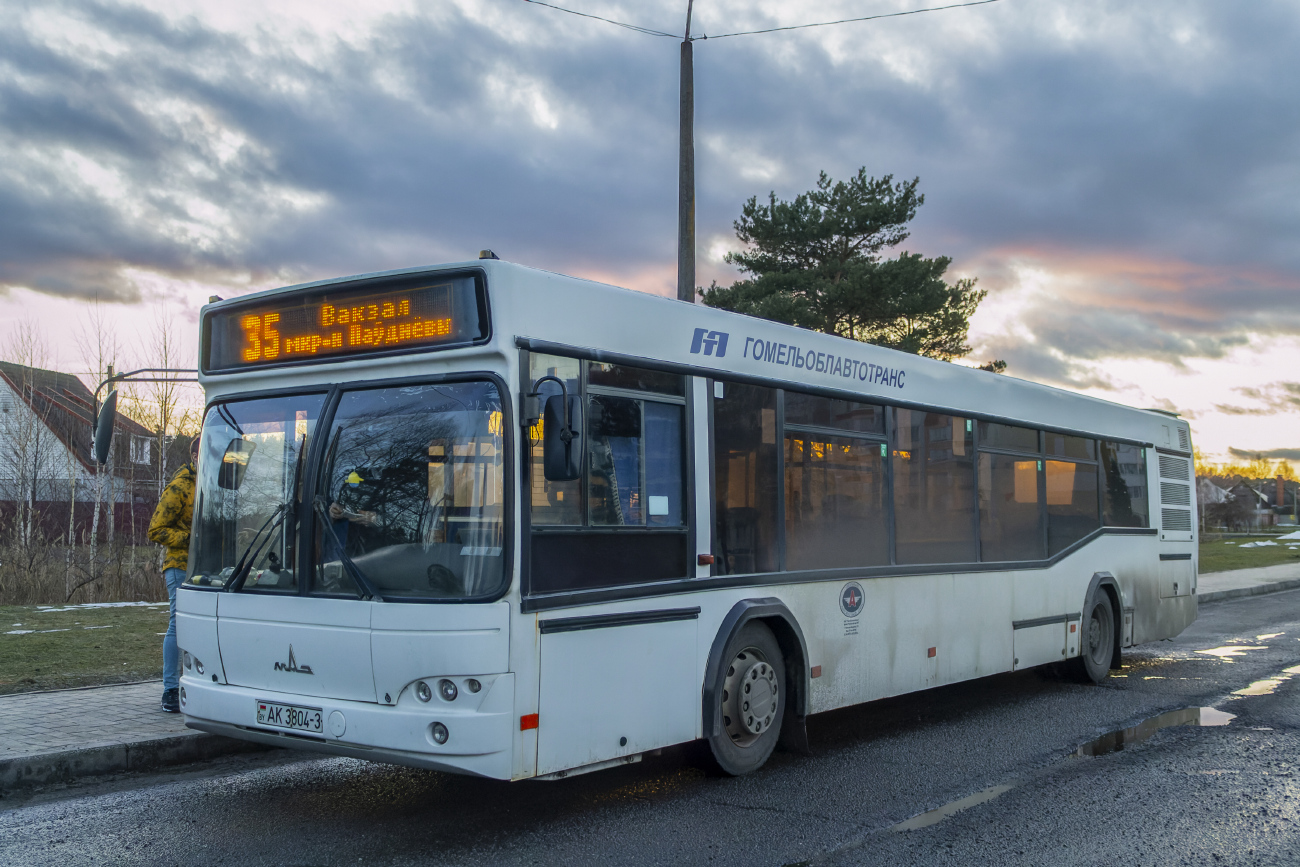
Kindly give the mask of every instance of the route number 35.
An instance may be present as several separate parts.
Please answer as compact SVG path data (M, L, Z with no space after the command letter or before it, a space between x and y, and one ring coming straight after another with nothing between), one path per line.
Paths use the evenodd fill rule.
M262 315L247 315L242 318L241 323L245 333L247 344L242 353L243 361L254 362L265 359L269 360L277 358L280 352L280 335L274 326L280 321L280 313L267 313Z

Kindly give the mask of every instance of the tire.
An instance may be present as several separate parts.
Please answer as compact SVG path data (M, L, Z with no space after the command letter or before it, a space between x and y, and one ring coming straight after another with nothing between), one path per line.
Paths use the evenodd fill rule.
M779 739L785 711L786 679L781 649L770 629L760 622L750 622L731 636L722 655L722 669L716 673L719 696L715 713L719 714L720 732L707 738L713 758L724 773L733 776L748 774L762 767L770 756Z
M1109 594L1100 587L1084 613L1081 624L1080 656L1072 662L1073 674L1082 682L1100 683L1108 677L1113 657L1116 627L1113 607Z

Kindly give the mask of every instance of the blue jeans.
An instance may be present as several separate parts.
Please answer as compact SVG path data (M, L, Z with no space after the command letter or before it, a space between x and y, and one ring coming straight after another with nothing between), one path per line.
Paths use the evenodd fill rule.
M163 690L179 688L180 661L176 635L175 619L176 609L176 592L185 579L186 571L177 567L164 570L170 605L169 625L164 637L163 646Z

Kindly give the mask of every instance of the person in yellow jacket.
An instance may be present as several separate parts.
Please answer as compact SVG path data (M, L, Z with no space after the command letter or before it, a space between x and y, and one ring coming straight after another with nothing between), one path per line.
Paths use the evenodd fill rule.
M163 573L167 588L170 605L169 625L163 640L163 682L162 711L170 713L179 712L179 689L180 663L175 629L176 593L186 574L193 514L196 467L200 440L196 435L191 444L189 462L178 469L164 490L149 525L148 539L164 547Z

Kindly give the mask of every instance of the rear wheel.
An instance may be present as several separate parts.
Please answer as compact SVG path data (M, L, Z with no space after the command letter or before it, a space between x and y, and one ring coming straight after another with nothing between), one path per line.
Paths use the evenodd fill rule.
M766 762L778 741L784 714L786 679L780 647L771 631L762 623L750 622L730 637L722 657L724 668L717 674L720 687L716 713L720 714L721 732L708 738L713 758L724 772L731 775L742 775L756 770Z
M1108 593L1099 589L1084 613L1081 626L1082 633L1081 638L1080 657L1074 661L1074 673L1079 679L1099 683L1108 676L1114 651L1115 623L1113 607Z

